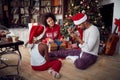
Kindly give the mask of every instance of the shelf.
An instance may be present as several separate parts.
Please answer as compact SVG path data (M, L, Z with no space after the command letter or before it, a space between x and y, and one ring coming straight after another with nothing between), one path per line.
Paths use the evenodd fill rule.
M54 16L57 16L57 20L59 23L63 23L61 22L63 18L64 17L60 17L63 16L63 11L64 13L63 8L63 0L3 0L1 1L5 4L2 4L2 6L3 8L0 8L0 10L3 9L4 14L3 17L5 14L4 20L7 20L4 22L8 24L6 25L11 28L13 27L11 26L18 25L27 25L28 23L35 22L40 22L40 19L43 14L50 12L56 15ZM1 12L0 14L2 14Z
M57 14L62 14L62 7L60 6L52 6L52 13Z
M51 0L53 1L52 6L58 6L62 5L62 0Z
M51 12L55 14L56 15L57 14L61 14L62 16L62 8L63 8L62 4L62 0L41 0L40 10L40 14L45 14L43 13Z
M11 20L10 22L11 26L10 24L11 28L13 25L27 25L29 21L30 17L29 19L30 13L29 11L30 7L30 0L11 0L10 7L10 16L11 14L10 18Z

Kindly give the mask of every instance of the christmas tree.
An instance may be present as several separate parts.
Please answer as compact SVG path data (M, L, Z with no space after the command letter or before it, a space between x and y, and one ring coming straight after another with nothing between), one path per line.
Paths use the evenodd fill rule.
M100 32L101 37L101 41L106 41L107 37L106 39L106 36L103 35L108 34L105 32L107 32L104 26L104 23L102 22L102 18L99 8L100 8L100 4L98 0L70 0L70 2L67 13L66 13L64 21L63 26L61 29L61 34L65 36L66 37L68 37L69 36L67 30L69 27L75 27L73 21L71 19L72 16L77 13L83 13L87 15L88 16L88 20L93 24L97 26Z

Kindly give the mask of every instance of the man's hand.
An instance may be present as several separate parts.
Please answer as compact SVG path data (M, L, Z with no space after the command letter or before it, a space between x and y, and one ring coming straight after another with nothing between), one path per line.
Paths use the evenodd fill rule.
M84 42L78 35L76 38L77 42L78 40L80 44L83 44Z
M72 33L71 32L70 36L75 39L78 37L80 37L76 35L78 34Z
M70 26L67 30L69 35L70 33L71 35L72 29Z
M78 34L72 33L71 36L72 37L77 41L81 43L79 44L83 44L85 42L79 37L81 36L76 35Z

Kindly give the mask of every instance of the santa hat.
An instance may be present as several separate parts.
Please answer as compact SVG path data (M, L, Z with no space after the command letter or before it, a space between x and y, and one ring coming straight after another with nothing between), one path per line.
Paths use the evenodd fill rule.
M45 26L41 25L33 25L30 31L29 38L29 44L32 44L34 40L35 39L39 40L39 39L43 38L43 37L45 33L45 29L46 31Z
M87 16L85 14L81 13L79 13L75 14L72 18L72 19L75 25L78 25L86 21L87 20Z

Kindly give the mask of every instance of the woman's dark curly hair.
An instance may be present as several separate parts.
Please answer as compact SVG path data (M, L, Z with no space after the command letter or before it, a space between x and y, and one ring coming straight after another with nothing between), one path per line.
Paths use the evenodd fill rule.
M50 26L48 25L46 19L47 21L48 17L51 17L52 18L54 22L56 22L56 18L54 14L50 13L47 13L43 15L41 21L42 19L42 24L46 26L46 27Z

